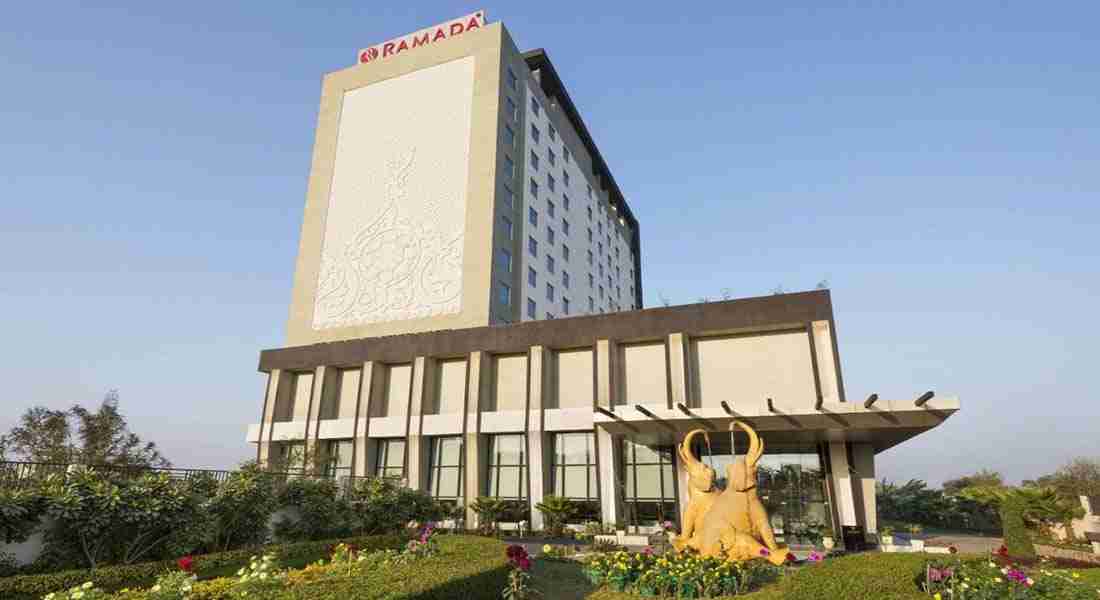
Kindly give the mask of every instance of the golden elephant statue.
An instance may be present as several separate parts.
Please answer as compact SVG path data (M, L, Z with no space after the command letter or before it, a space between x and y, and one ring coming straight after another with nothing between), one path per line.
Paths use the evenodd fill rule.
M724 491L714 488L715 470L700 462L691 449L693 438L701 432L706 438L707 434L702 428L689 432L677 449L688 474L689 501L684 511L681 534L672 541L677 550L692 548L704 556L724 558L729 561L744 561L756 558L763 558L777 565L784 564L789 550L784 546L778 546L765 509L757 494L757 464L764 451L763 442L751 427L740 421L734 421L730 426L730 431L738 426L748 434L750 444L745 457L738 458L727 469L727 486Z

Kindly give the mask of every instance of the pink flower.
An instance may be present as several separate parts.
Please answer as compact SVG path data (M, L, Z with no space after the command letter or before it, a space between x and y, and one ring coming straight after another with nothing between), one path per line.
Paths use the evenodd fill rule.
M770 551L766 548L761 548L759 552L762 557L765 557L770 556Z
M816 551L812 551L807 557L807 561L812 562L818 562L822 561L824 557Z
M654 552L653 548L648 546L644 549L643 553L647 556L652 556Z

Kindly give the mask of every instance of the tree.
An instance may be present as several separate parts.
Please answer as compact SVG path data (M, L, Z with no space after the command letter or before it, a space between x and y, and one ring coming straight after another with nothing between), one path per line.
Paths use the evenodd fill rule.
M94 412L76 404L68 410L54 410L43 407L32 407L22 415L18 424L0 442L0 446L5 446L10 458L43 463L65 464L73 462L119 466L166 467L171 464L161 455L154 442L146 442L129 430L128 424L119 409L119 394L112 389Z
M1063 497L1075 500L1080 496L1100 496L1100 460L1078 457L1065 464L1054 473L1040 477L1032 484L1040 486L1047 486L1053 488Z
M963 490L970 487L1003 487L1004 483L1002 474L996 471L988 469L982 469L976 473L950 480L945 481L942 487L945 494L952 495L957 495Z

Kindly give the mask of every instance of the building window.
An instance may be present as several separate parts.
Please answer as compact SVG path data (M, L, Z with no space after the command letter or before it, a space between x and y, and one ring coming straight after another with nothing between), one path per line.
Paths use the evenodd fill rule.
M534 319L536 314L536 304L534 300L528 298L527 303L527 316L532 319Z
M431 446L429 470L429 494L438 499L459 501L463 498L464 462L463 440L461 436L452 437L437 437L431 438Z
M552 149L548 149L548 161L551 166L555 166L556 164L556 155Z
M517 120L518 116L517 111L517 107L515 103L511 97L506 97L506 111L509 116L513 122Z
M592 190L591 186L586 184L586 193L589 200L593 199L592 198Z
M570 285L570 274L566 271L562 271L562 284L564 289L569 289Z
M505 155L505 172L508 176L510 178L514 177L515 173L515 168L513 160L509 156Z
M513 91L517 90L517 78L510 66L507 70L507 79L508 85Z
M511 302L511 291L510 286L504 283L500 283L500 301L503 306L510 306Z
M566 147L563 146L563 159L564 163L569 163L570 161L570 150Z
M556 140L557 134L556 130L552 124L548 124L548 134L550 139L552 140Z
M531 136L533 140L536 144L540 142L540 132L538 128L533 124L530 127L531 132Z
M486 462L488 471L486 496L510 500L525 501L527 497L527 466L525 446L525 436L521 434L491 435L488 446L488 458Z
M564 208L566 211L570 210L571 206L570 200L568 196L563 193L563 202Z
M587 208L587 217L590 222L593 218L593 212L591 206L590 206L588 207Z
M603 232L603 223L601 222L597 222L597 225L598 231L601 235Z
M534 237L529 236L528 245L529 253L533 256L537 256L538 252L537 240L534 239Z
M529 222L531 226L537 227L538 223L538 213L533 207L529 207Z
M532 150L530 153L530 163L533 171L537 171L539 168L539 158L537 154Z
M661 446L653 448L627 440L622 441L622 472L623 498L628 523L635 525L650 525L668 520L677 521L675 507L676 499L672 453L670 448Z
M590 288L595 286L593 274L589 273L588 276L588 284Z
M304 472L306 459L306 447L304 442L286 442L278 444L278 456L277 460L278 470L288 473L300 474Z
M502 248L498 252L499 267L507 273L511 273L512 269L512 256L509 250Z
M504 195L504 203L506 207L510 210L514 210L514 194L510 186L504 185L505 194Z
M570 307L570 303L568 298L563 297L563 315L569 316Z
M553 201L547 200L547 208L548 216L552 218L556 217L556 206ZM550 188L553 189L552 183ZM550 181L552 182L553 180L551 177Z
M594 241L594 237L592 229L589 227L587 230L588 238L588 242L591 243Z
M551 273L555 273L555 260L553 256L547 254L546 259L546 264L547 270Z
M556 190L556 182L553 176L548 174L547 176L548 188L552 192Z
M598 242L597 245L598 250L600 255L602 256L604 251L604 248L602 242Z
M546 299L551 302L553 302L555 298L555 287L551 284L547 283L546 290Z
M568 261L570 258L570 250L568 246L563 245L562 248L562 254L563 260Z
M529 266L528 273L528 282L529 286L534 287L537 285L537 271L533 268Z
M598 296L602 301L604 298L604 289L601 284L598 288Z
M512 220L506 216L502 216L502 226L503 234L506 239L510 241L514 239L514 229Z
M547 230L547 240L548 244L552 247L555 242L555 233L553 229L548 227Z
M594 312L595 310L594 300L592 297L588 297L588 307L589 312Z
M593 253L591 249L588 250L587 251L587 261L589 265L592 265L594 261Z
M324 476L342 481L352 475L352 461L353 443L351 439L344 440L329 440L325 442L324 453Z
M563 181L566 186L570 186L570 178L569 173L563 170L562 177L563 177Z
M570 225L568 221L563 217L562 222L562 226L563 234L569 237L570 233ZM566 198L566 203L568 200ZM565 207L568 208L568 206Z
M529 183L529 189L531 194L537 199L538 192L539 188L538 183L532 178Z
M511 126L505 125L505 141L507 146L514 148L515 144L515 135L513 130Z
M531 108L532 112L535 116L539 116L541 107L537 101L533 96L531 99Z
M615 247L615 255L616 259L620 259L620 249L619 247Z
M404 469L406 444L404 439L382 439L377 441L377 453L374 473L376 477L400 479L404 477Z
M600 519L599 512L600 507L597 478L597 469L594 436L593 432L580 432L576 433L555 433L552 438L553 452L551 474L553 494L571 499L578 510L572 515L571 520L581 522Z

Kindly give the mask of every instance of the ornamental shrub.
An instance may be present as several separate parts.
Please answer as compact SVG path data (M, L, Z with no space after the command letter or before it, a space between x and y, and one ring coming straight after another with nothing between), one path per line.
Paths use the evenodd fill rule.
M0 489L0 541L6 544L25 542L46 511L46 503L37 490L22 490Z
M94 571L81 569L34 575L19 575L0 579L0 600L40 600L46 594L80 585L89 580L94 580L96 585L108 591L151 587L164 572L179 570L179 563L175 559L145 563L102 567ZM302 542L289 544L267 546L263 551L273 553L281 562L307 562L327 557L335 544L344 543L353 544L364 550L374 550L403 547L406 538L401 535L385 535L334 540ZM249 563L249 558L261 551L256 548L247 548L192 557L192 569L200 576L213 571L227 570L231 572ZM193 599L201 600L200 588L208 588L207 582L198 582L193 591ZM223 597L213 593L209 600Z
M275 534L278 539L288 541L318 540L348 535L350 531L351 509L350 505L340 497L339 488L333 479L297 479L288 482L279 497L279 504L283 507L294 509L297 518L284 518L275 525Z
M212 520L212 530L207 549L213 551L222 551L265 543L268 536L267 523L277 507L274 476L261 470L253 461L244 465L216 487L207 504L207 512Z
M557 537L561 537L564 533L567 522L574 512L575 508L574 504L569 498L553 495L547 495L534 507L543 515L545 522L545 528L550 536Z
M1037 555L1025 523L1024 516L1026 505L1014 496L1010 495L1005 497L1001 502L999 507L1003 529L1005 544L1009 555L1014 558L1023 559L1034 559Z
M613 553L599 554L585 562L585 573L594 585L604 585L618 592L627 592L647 597L671 597L704 598L744 594L778 578L780 569L763 560L754 560L741 563L731 563L717 558L703 557L693 553L672 553L663 555L620 551Z
M359 481L351 492L351 526L356 534L365 535L400 532L410 521L423 522L441 520L446 512L445 507L423 491L412 490L400 485L398 481L387 478L373 478Z

